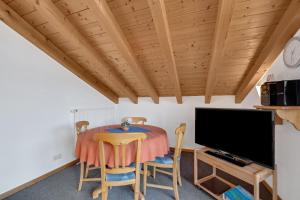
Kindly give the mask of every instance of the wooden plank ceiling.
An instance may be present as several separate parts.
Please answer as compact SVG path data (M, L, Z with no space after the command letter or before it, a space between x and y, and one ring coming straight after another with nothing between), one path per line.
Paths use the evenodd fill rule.
M179 0L7 0L0 0L0 19L97 90L117 104L119 97L126 97L136 104L138 97L151 97L154 102L158 104L160 96L175 96L178 103L182 103L182 96L206 96L206 103L210 102L211 96L218 95L236 95L236 102L240 103L276 58L289 38L300 28L300 0Z

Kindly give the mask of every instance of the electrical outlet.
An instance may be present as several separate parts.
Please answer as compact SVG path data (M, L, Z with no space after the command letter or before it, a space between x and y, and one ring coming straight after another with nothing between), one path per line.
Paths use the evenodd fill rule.
M62 154L60 153L55 155L54 154L53 159L54 161L58 160L62 158Z

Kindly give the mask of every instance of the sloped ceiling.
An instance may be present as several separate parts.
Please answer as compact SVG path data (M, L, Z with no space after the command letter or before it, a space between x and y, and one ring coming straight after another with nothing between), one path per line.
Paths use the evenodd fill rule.
M237 95L237 102L241 102L246 95L272 63L290 37L300 28L300 0L294 0L157 0L43 0L0 0L0 18L7 24L61 63L93 87L116 103L119 97L128 97L136 104L138 97L151 97L156 104L159 96L176 96L178 103L182 103L182 96L196 96L205 95L208 104L212 95Z

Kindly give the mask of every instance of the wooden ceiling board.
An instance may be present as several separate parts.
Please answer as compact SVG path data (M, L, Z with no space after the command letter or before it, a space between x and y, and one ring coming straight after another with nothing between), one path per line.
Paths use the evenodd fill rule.
M46 36L54 34L58 32L59 32L59 31L56 26L52 24L47 21L47 22L44 23L39 25L35 26L36 29L44 35Z
M286 9L288 6L290 1L288 0L271 0L267 1L263 0L264 1L237 1L235 8L237 10L234 14L233 17L236 18L253 15L258 15L270 12L277 11L284 9Z
M142 25L150 25L154 26L153 22L152 24L152 19L149 7L148 6L146 1L144 0L131 0L134 1L140 1L144 2L147 6L145 9L137 10L132 10L128 13L126 14L122 14L122 10L127 10L129 9L125 6L118 8L120 9L115 9L109 5L114 14L115 17L121 20L118 20L120 26L124 29L130 27L138 27Z
M285 9L280 9L282 10L265 13L258 15L252 15L239 18L233 18L230 27L230 31L245 30L258 27L269 26L278 23L278 22L282 16L283 12L284 14Z
M140 11L138 6L136 9L134 6L139 1L141 2L142 0L134 0L129 2L130 6L125 2L123 6L119 6L117 10L111 3L113 2L108 2L112 12L125 35L129 43L136 55L139 62L143 67L146 73L154 85L159 94L163 93L164 88L171 88L173 87L170 81L163 81L158 77L167 75L167 68L156 68L151 61L155 59L155 63L164 63L164 59L160 52L161 52L160 46L152 19L151 12L146 0L142 2L148 6L146 7L142 7ZM138 42L142 40L146 38L151 38L152 42L151 46L144 46ZM168 95L173 96L174 94L172 90L170 90Z
M245 40L235 41L231 42L231 44L226 46L224 50L226 53L226 51L230 51L234 50L236 51L240 50L253 49L257 49L261 44L262 39L258 38L260 39L255 39Z
M180 1L174 0L176 1L166 1L167 15L169 20L170 32L174 48L175 60L177 64L183 96L199 95L203 95L206 81L207 80L200 77L206 77L207 73L207 65L209 61L213 35L215 25L217 9L217 1ZM200 89L195 89L196 87Z
M173 35L172 33L172 37L175 37L177 40L173 42L180 42L180 40L191 39L196 39L207 41L207 39L211 37L211 34L213 34L215 24L213 23L209 23L207 24L197 26L193 25L189 25L183 24L182 27L184 28L177 28L177 26L176 25L174 29L172 29ZM190 33L190 37L188 37L187 39L186 34L188 32Z
M127 70L128 68L127 64L120 54L115 52L118 52L118 50L113 43L108 35L105 31L99 24L91 10L87 7L86 2L82 1L77 1L77 5L74 6L72 2L70 1L63 0L59 7L72 23L78 27L83 35L85 35L93 47L102 54L104 59L109 65L114 66L117 73L121 78L123 76L130 88L132 88L137 95L140 95L138 91L142 88L136 87L137 83L136 79L130 70ZM125 97L124 92L120 91L116 93L121 97Z
M214 33L213 44L211 53L211 57L209 65L206 85L205 94L205 103L210 103L214 90L217 80L217 74L220 67L220 64L225 57L224 52L225 54L224 49L232 17L235 0L221 0L219 1L218 10L215 30Z
M242 42L246 40L250 40L261 39L260 42L261 43L265 35L268 31L272 30L276 27L277 23L276 21L276 25L272 24L268 26L253 28L245 30L234 31L230 31L227 39L227 43L231 45L232 42Z
M198 13L197 12L193 13L180 15L181 14L175 15L172 18L170 15L170 19L169 24L174 26L175 28L177 25L177 29L178 29L180 25L184 27L191 26L195 27L196 26L204 25L208 24L215 23L217 9L210 9L206 11ZM187 21L188 23L188 24L186 23Z
M55 23L55 20L58 20L58 18L55 19L56 16L46 10L48 16L52 19L51 23L53 23L62 30L63 30L65 34L68 30L69 31L66 36L68 40L72 41L75 45L79 45L83 49L82 54L88 57L92 66L96 67L95 71L101 69L103 72L98 74L104 79L106 79L105 83L108 84L110 81L109 86L112 87L115 85L114 91L119 90L124 87L124 91L128 95L132 97L130 97L134 102L138 102L137 101L136 95L124 80L124 77L113 67L108 64L103 58L104 52L98 51L96 50L84 34L81 28L82 26L93 23L96 21L88 8L85 10L65 16L54 4L51 8L53 12L57 12L57 17L58 15L60 21ZM46 2L41 5L38 5L39 9L45 9L42 7L50 6L50 3ZM109 45L110 48L113 45ZM72 36L71 31L73 34Z
M214 34L216 29L216 23L219 0L165 0L165 10L170 37L181 91L183 96L191 96L204 95L210 62L212 58L212 50ZM234 0L233 12L225 42L223 59L216 73L217 80L212 95L234 95L247 74L250 68L258 58L269 37L276 28L283 15L290 4L291 0ZM170 72L163 53L163 47L158 37L150 8L147 0L106 0L112 13L116 19L138 62L148 76L160 96L174 96L174 83L170 77ZM149 95L145 86L141 85L132 69L114 42L98 21L97 17L89 8L85 0L52 0L55 6L78 31L109 66L109 70L116 74L135 95L143 97ZM120 97L127 97L127 93L111 82L108 74L104 75L102 70L95 61L91 60L80 44L69 39L55 24L37 10L31 0L1 0L5 3L33 27L49 40L66 55L85 69L93 76L93 80L97 79L110 89L114 94Z
M230 93L234 94L239 84L242 80L248 69L258 56L270 34L274 31L289 2L281 0L268 0L262 1L258 0L242 1L236 0L233 16L225 47L224 61L226 64L221 63L221 71L218 75L217 87L215 88L214 93L218 94L225 93ZM242 61L241 65L235 61ZM250 49L245 47L250 45ZM252 45L254 40L255 42L253 47Z
M13 1L15 0L2 0L4 3L8 4L12 2Z
M66 16L75 26L80 27L89 24L95 24L95 26L97 26L102 27L97 23L96 23L97 21L94 16L90 9L84 9L86 10L79 11Z
M167 0L168 8L168 13L171 15L184 14L188 15L191 13L201 13L202 11L206 11L212 9L217 9L218 5L218 0L201 0L197 1L193 0L183 0L185 1L179 0Z
M18 13L18 14L22 16L22 15L33 12L35 9L33 5L27 0L15 0L8 3L9 8L10 7L13 8L14 11Z
M101 68L96 67L99 65L96 63L92 62L85 57L80 55L84 55L84 50L80 48L73 50L68 52L68 55L73 58L75 62L79 63L84 66L94 74L97 78L101 78L103 76L103 72L101 69ZM103 79L104 84L105 84L112 88L113 91L120 96L126 96L124 92L120 88L114 87L112 86L110 81L106 79Z
M40 15L40 13L35 10L31 12L23 15L22 17L29 23L33 26L36 27L43 24L47 23L48 21L44 16Z
M282 50L290 38L299 30L300 26L300 0L292 0L284 13L275 29L270 34L268 40L266 40L264 45L254 64L250 67L241 84L237 89L236 96L236 100L235 98L236 103L240 103L245 98L248 93L271 66Z
M35 29L32 25L25 21L22 17L6 4L0 0L0 19L9 26L17 32L22 35L28 40L34 44L39 48L50 56L69 70L88 84L97 90L102 93L113 102L118 103L118 96L105 85L101 82L92 74L77 63L75 62L62 51L58 48L48 39Z
M148 9L148 4L145 3L145 1L140 1L122 0L107 0L108 3L113 10L120 15L125 15L130 14L135 11L140 10Z
M77 13L84 10L87 10L88 8L87 4L83 1L73 0L59 0L55 2L54 2L57 7L63 12L65 16L68 16L72 14Z
M92 34L89 30L89 33L86 33L86 35L90 35L88 40L92 43L91 44L100 52L104 52L103 53L105 60L113 66L115 66L115 67L119 74L123 74L121 75L124 76L127 81L127 83L136 91L137 95L141 89L138 85L137 87L137 81L133 74L128 67L126 62L118 50L111 42L111 40L107 34L101 29L97 34L96 30ZM120 94L120 96L124 97L124 95Z

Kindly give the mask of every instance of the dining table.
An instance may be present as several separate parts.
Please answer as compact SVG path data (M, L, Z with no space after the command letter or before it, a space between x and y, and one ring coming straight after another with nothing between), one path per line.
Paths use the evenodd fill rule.
M76 156L80 161L89 165L100 166L98 143L94 140L94 136L98 133L110 132L110 130L115 129L121 129L120 125L112 125L102 126L90 129L87 130L78 135L75 152ZM169 152L169 146L167 134L165 130L159 127L150 125L134 125L134 127L139 127L143 129L141 130L146 130L145 133L148 137L142 142L141 153L141 158L140 160L142 164L147 161L151 161L155 160L155 157L162 157ZM128 165L135 161L135 156L136 146L133 142L126 147L126 165ZM114 167L114 158L113 147L109 144L105 144L106 164L110 167ZM121 134L127 131L121 131L117 133L114 132L110 134Z
M100 166L99 151L99 146L94 138L97 133L102 133L121 134L127 132L136 132L130 130L140 130L138 132L144 132L148 137L142 142L141 149L141 155L140 162L142 163L155 160L156 157L162 157L169 153L169 146L167 134L165 130L159 127L150 125L134 125L130 126L129 131L122 131L120 124L113 124L89 129L79 134L77 139L75 152L76 156L80 161L81 165L85 164L89 166ZM136 160L136 147L135 143L131 143L126 146L126 165L129 165ZM105 157L106 164L110 167L114 167L114 152L112 144L105 143ZM121 131L114 131L119 130Z

